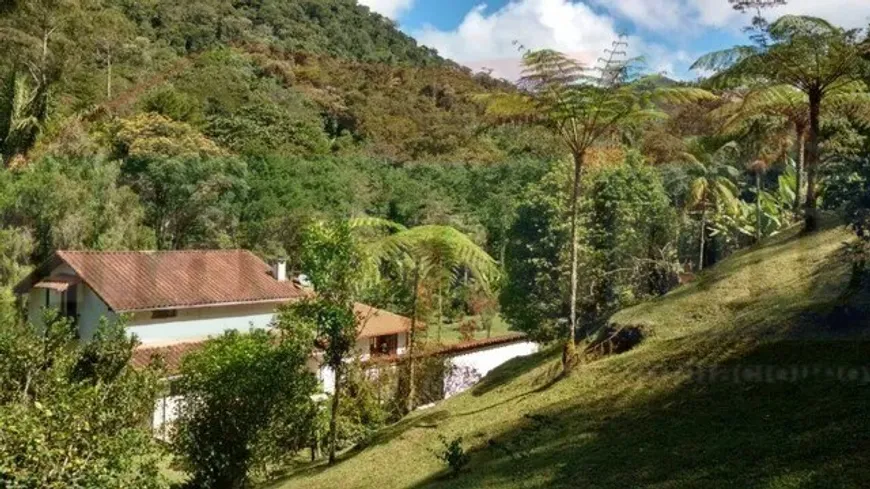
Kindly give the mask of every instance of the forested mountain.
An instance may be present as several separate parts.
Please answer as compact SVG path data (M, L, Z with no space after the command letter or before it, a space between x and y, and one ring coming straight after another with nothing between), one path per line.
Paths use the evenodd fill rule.
M315 215L375 214L409 224L438 222L455 224L497 249L506 224L490 204L470 205L484 195L518 195L525 174L512 169L518 165L542 171L544 167L527 163L531 157L550 161L562 155L547 131L512 127L496 128L486 125L479 94L511 86L484 75L475 75L404 35L387 19L350 0L249 1L197 0L191 2L106 0L41 0L6 3L0 22L0 39L8 48L0 57L0 152L9 171L1 174L6 189L0 208L8 232L19 236L26 252L11 261L37 263L53 248L133 248L248 247L268 256L295 253L299 223ZM41 190L47 184L56 189L48 196ZM487 212L500 222L486 224Z

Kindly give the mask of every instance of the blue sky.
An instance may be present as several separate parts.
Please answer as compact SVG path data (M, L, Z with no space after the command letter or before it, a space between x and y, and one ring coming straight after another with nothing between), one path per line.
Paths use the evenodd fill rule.
M557 49L592 64L620 33L628 35L631 55L643 55L649 72L663 72L670 76L685 79L695 78L698 74L688 71L689 65L701 54L747 41L741 29L749 20L749 16L733 11L727 0L493 0L485 2L473 0L358 0L363 4L397 22L401 29L422 43L435 48L443 55L476 69L490 68L498 76L513 79L518 75L518 53L513 41L534 49L546 47ZM790 0L788 5L770 12L770 18L789 13L820 16L845 27L866 27L870 22L870 0Z

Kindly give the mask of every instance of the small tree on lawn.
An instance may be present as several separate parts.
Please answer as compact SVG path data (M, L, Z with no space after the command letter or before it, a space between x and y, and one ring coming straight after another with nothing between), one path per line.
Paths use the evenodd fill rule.
M172 445L189 467L193 487L224 489L248 488L253 477L268 475L270 469L285 463L301 450L310 446L311 432L317 410L311 396L316 392L317 380L307 367L314 339L313 331L306 328L304 323L290 322L285 316L277 319L277 334L255 329L248 333L229 331L219 338L208 341L202 350L190 354L184 359L181 370L180 389L184 396L178 408L178 417Z
M301 302L288 306L286 312L309 322L316 328L319 346L323 351L323 362L332 370L334 377L334 388L329 426L329 464L335 463L338 440L338 429L337 422L341 407L342 383L346 361L352 353L357 337L357 318L354 312L354 295L363 282L363 258L353 239L349 225L342 221L314 223L307 228L303 236L302 266L312 283L317 295Z

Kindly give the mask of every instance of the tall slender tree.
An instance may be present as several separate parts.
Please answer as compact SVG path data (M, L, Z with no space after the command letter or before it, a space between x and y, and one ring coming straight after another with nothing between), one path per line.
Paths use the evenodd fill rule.
M607 140L621 130L638 126L652 119L664 118L665 114L656 107L658 102L685 102L713 98L712 94L698 88L662 87L651 78L638 78L633 75L637 66L636 60L626 60L626 43L622 39L615 41L597 67L589 69L567 55L551 50L526 51L523 57L523 76L520 81L521 91L485 97L488 102L488 113L496 122L523 122L543 125L556 133L573 159L573 174L570 199L570 295L568 332L563 354L563 368L569 369L575 357L575 336L578 329L577 318L578 282L578 206L582 190L582 180L588 152L596 145L605 144Z
M287 312L314 323L318 334L318 343L324 353L324 363L333 371L333 391L328 436L329 464L335 463L338 439L337 435L345 370L345 362L353 349L357 336L357 318L354 311L354 297L363 278L361 274L364 259L360 249L355 245L349 226L343 221L331 222L315 222L307 228L303 237L302 267L314 286L317 295L287 307Z

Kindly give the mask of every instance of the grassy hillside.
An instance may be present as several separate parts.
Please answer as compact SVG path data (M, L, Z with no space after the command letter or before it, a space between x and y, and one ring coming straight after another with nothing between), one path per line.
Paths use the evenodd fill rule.
M803 238L792 232L736 256L705 272L697 281L658 300L618 313L614 323L647 325L650 336L633 351L582 365L567 378L557 379L559 356L551 351L511 362L491 374L475 389L427 410L420 411L382 432L368 448L347 454L335 468L313 467L273 486L277 489L345 487L538 487L771 488L862 487L870 477L870 375L859 367L870 359L865 329L866 301L844 297L849 270L841 249L850 234L842 228L832 227ZM431 452L439 447L438 435L461 436L472 455L469 465L458 478L450 478ZM803 378L790 377L805 367ZM858 380L848 380L849 366Z

